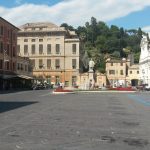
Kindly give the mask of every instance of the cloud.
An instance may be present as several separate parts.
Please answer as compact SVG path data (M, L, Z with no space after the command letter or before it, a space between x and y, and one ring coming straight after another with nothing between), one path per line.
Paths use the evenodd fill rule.
M89 0L65 0L63 1L58 3L52 6L45 5L25 4L12 8L8 8L0 7L0 15L12 23L18 26L28 22L47 21L49 21L58 24L58 25L64 22L74 26L84 25L85 22L91 20L89 19L93 16L99 20L106 21L110 21L127 15L133 12L142 10L143 9L148 6L150 6L150 0L145 1L141 0Z
M142 30L146 32L150 32L150 26L145 26L147 27L143 27Z
M144 27L141 29L147 33L149 33L150 36L150 26L145 26L147 27Z

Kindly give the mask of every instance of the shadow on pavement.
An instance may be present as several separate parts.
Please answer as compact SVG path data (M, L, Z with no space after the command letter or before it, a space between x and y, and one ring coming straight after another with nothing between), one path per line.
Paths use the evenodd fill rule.
M15 93L25 91L33 91L29 89L24 89L26 90L6 90L4 91L0 90L0 94L4 94Z
M14 102L16 101L12 102L9 101L5 102L0 102L0 113L1 113L15 109L19 109L18 108L27 106L32 104L39 103L37 102Z

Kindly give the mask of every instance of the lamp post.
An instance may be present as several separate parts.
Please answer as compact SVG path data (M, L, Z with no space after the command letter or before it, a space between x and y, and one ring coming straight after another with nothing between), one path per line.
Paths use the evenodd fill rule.
M4 83L5 75L5 62L8 62L10 60L6 59L7 54L7 50L3 50L3 90L5 90L5 81Z
M44 72L45 64L42 64L42 72L43 82L44 84Z

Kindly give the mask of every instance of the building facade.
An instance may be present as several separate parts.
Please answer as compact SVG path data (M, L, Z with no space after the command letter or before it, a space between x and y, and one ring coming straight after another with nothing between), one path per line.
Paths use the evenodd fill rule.
M32 68L30 59L27 57L23 57L17 56L17 64L16 71L16 75L17 76L13 77L13 81L14 85L13 86L14 89L31 89L33 80L32 73Z
M12 82L11 78L15 75L16 71L17 57L17 50L16 52L17 44L17 33L19 29L4 19L0 17L0 90L4 89L8 89L12 86Z
M70 85L76 84L78 75L79 75L79 39L75 33L76 32L66 30L66 29L62 27L58 27L57 25L50 23L28 23L20 27L20 30L18 34L18 55L21 56L29 57L31 59L32 63L33 71L33 75L37 80L46 81L51 84L58 84L62 82L67 86L72 86Z
M136 86L140 84L139 68L139 64L134 64L130 66L128 66L127 71L127 75L126 79L127 85Z
M149 41L147 36L143 36L142 40L141 41L141 51L139 65L140 78L141 84L146 84L149 89L150 87L150 41Z
M118 59L119 60L113 59L107 59L106 64L106 72L107 80L107 84L114 87L123 86L137 86L139 83L139 66L138 64L134 64L133 56L132 58L131 56L133 55L129 55L127 59L126 58Z

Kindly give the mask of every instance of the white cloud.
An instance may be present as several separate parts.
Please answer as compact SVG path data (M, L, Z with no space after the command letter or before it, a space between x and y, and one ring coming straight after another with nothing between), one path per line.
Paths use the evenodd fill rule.
M142 30L146 32L150 32L150 26L145 26L147 27L143 27Z
M91 0L65 0L53 6L42 5L26 4L16 7L12 8L8 8L0 7L0 15L15 25L21 25L28 22L47 21L49 21L58 24L65 22L74 26L83 25L87 21L89 21L92 16L93 16L99 20L105 21L109 21L117 18L125 16L133 12L138 11L143 9L147 6L150 6L150 0L142 1L144 0Z
M147 27L144 27L141 29L147 33L149 33L150 36L150 26L145 26Z

